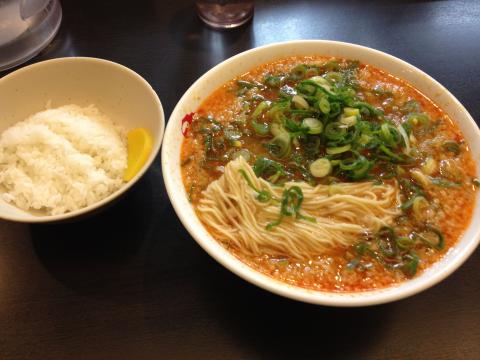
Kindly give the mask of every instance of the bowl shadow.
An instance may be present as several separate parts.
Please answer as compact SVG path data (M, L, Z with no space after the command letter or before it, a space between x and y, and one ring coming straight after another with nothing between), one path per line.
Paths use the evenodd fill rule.
M151 235L151 225L159 212L165 203L162 199L166 196L164 188L155 186L157 176L153 174L156 170L150 169L140 181L136 184L114 205L101 210L93 216L74 221L51 224L35 224L30 226L30 234L33 248L38 258L50 275L67 287L80 294L86 294L102 298L114 298L128 286L141 286L141 281L136 281L137 277L141 278L142 270L141 250Z
M223 327L227 330L245 346L250 346L252 353L261 351L261 357L270 358L358 358L365 351L381 340L381 335L388 321L387 306L380 306L365 308L340 308L321 306L303 303L278 296L256 287L238 278L232 281L232 274L225 271L210 271L204 277L204 284L209 300L204 302L211 305L208 309L209 314L223 323ZM348 338L348 346L345 345Z

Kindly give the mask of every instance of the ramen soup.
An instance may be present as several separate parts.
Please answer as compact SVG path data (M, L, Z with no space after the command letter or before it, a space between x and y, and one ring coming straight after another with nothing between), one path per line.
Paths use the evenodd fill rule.
M415 276L445 255L455 244L470 223L477 185L475 165L468 145L455 122L428 98L409 84L375 67L346 59L310 56L286 58L259 66L220 87L208 97L191 117L182 148L181 161L184 186L197 215L214 238L239 259L258 271L288 284L315 290L343 292L364 291L392 286Z

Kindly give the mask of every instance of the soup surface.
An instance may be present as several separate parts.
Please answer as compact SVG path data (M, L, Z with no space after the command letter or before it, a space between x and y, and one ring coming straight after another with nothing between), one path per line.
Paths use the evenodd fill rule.
M269 252L268 248L253 254L218 236L214 229L207 227L212 234L239 259L260 272L290 284L310 289L332 291L364 291L390 286L415 276L440 258L451 249L470 222L478 182L475 178L476 170L469 148L456 124L433 102L407 83L377 68L346 59L315 56L285 58L259 66L220 87L205 100L194 114L190 127L186 132L181 155L183 181L191 202L196 208L209 184L221 177L227 164L240 156L245 158L259 176L276 187L292 181L335 187L335 183L371 181L375 184L390 184L399 188L399 212L392 222L374 233L365 232L349 246L339 245L300 259L288 253ZM291 215L279 206L280 221ZM270 231L276 231L272 225Z

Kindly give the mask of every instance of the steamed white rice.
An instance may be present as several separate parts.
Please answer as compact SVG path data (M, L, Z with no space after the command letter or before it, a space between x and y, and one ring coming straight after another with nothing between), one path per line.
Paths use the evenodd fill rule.
M5 130L0 136L0 183L6 191L2 195L3 199L25 210L37 209L53 215L73 211L92 204L106 197L118 189L123 184L123 175L127 165L127 151L125 130L115 125L93 105L84 108L74 105L68 105L54 109L50 109L37 113Z

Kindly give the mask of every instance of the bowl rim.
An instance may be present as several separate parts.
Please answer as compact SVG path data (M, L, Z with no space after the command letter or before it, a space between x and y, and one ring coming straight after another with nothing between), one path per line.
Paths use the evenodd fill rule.
M470 124L475 126L475 137L480 139L480 130L470 114L454 95L449 92L443 85L421 70L405 61L387 53L368 47L356 44L338 41L326 40L292 40L294 41L278 42L253 48L235 55L221 62L206 72L191 85L177 103L167 123L162 151L162 173L166 189L176 214L193 239L212 257L223 266L250 283L271 292L291 299L313 304L344 307L371 306L396 301L421 292L435 285L450 275L464 263L477 247L480 241L480 226L475 226L475 233L468 241L461 251L456 253L454 257L433 273L426 274L435 264L414 279L381 289L357 292L333 292L312 290L291 285L268 276L245 264L225 249L208 233L208 236L201 236L196 233L188 218L184 215L183 208L177 200L178 194L175 190L180 186L173 181L168 167L175 165L169 161L167 153L170 140L176 125L174 120L186 114L181 114L182 104L192 95L197 85L216 72L241 58L247 57L253 53L277 47L304 44L320 44L352 48L369 53L374 56L380 56L406 69L426 78L429 82L442 89L457 109L463 113ZM267 61L273 61L283 56L270 57ZM474 213L472 219L467 229L473 225Z
M140 75L133 70L123 65L113 61L95 57L77 56L71 57L63 57L52 59L42 61L22 67L0 78L0 87L3 81L16 77L20 74L57 63L67 63L86 62L103 64L117 69L119 73L124 72L128 73L141 83L151 94L156 106L161 123L157 134L151 134L154 140L152 149L149 157L138 173L133 178L111 194L101 200L90 205L77 210L57 215L43 215L28 217L0 213L0 219L23 223L44 223L57 222L70 219L75 218L101 208L117 199L123 194L127 192L145 173L150 167L156 158L160 150L165 132L165 117L163 107L158 95L151 85Z

